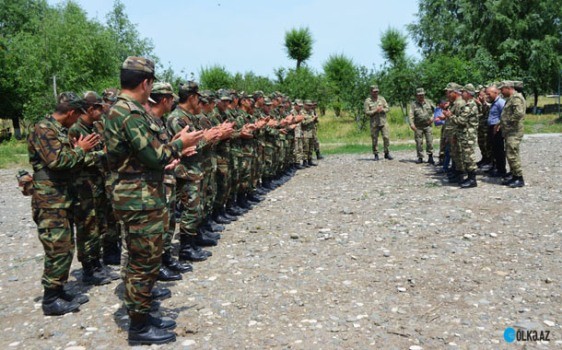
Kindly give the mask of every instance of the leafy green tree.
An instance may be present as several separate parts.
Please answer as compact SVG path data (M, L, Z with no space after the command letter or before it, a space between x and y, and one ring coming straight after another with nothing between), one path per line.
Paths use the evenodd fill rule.
M299 69L288 69L282 85L279 85L279 89L290 96L291 98L310 99L317 99L318 93L319 80L317 74L309 68L304 66Z
M296 69L299 69L303 63L311 57L312 53L313 40L312 35L309 28L300 28L298 29L291 29L285 33L285 46L287 53L288 57L296 61Z
M383 34L381 38L381 42L380 46L383 52L383 56L393 65L399 65L405 58L405 52L407 45L407 38L401 32L396 29L392 28L388 28Z
M150 56L153 52L154 46L151 40L140 36L135 24L130 21L126 13L125 5L119 0L115 0L112 11L107 14L106 19L107 26L110 30L114 39L118 45L118 60L122 62L129 56Z
M454 1L442 0L420 0L417 21L409 26L409 30L427 59L438 54L458 57L464 60L471 60L475 57L485 58L490 67L490 57L497 67L493 70L498 74L490 80L511 79L520 79L524 81L526 91L531 91L535 96L535 106L539 93L555 91L562 61L562 7L559 0L500 1L478 0L473 1L465 0ZM475 67L481 71L482 78L489 78L488 67Z
M342 54L336 54L330 56L323 66L325 77L329 87L332 87L333 94L331 103L337 116L339 116L342 109L345 110L350 108L350 100L353 99L354 86L357 76L357 71L353 61L349 58Z
M233 78L231 74L227 71L225 67L217 65L206 67L207 68L202 68L200 72L200 84L202 89L217 90L223 88L229 88L232 86Z

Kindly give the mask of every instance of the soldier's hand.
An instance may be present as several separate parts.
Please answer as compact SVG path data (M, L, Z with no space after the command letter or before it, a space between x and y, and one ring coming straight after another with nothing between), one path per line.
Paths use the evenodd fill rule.
M232 124L223 124L220 129L221 133L220 140L225 140L230 138L234 130L232 126Z
M181 155L185 157L188 157L197 154L196 147L197 146L189 146L191 147L184 148L182 151Z
M411 130L415 132L416 130L417 132L417 129L414 125L410 125Z
M199 142L203 136L203 131L198 131L188 132L189 127L188 126L185 128L181 130L179 134L179 138L183 141L184 149L188 147L196 145Z
M273 127L273 128L277 126L277 121L273 119L271 120L267 123L268 126Z
M279 132L286 135L287 134L287 130L285 129L280 129Z
M296 118L296 122L299 123L303 121L304 120L304 116L302 115L298 115Z
M164 169L166 170L170 170L173 169L179 164L180 160L181 159L176 159L172 160L168 165L166 165Z
M496 124L493 129L493 133L494 135L498 133L501 127L500 124Z
M222 133L219 129L213 128L209 129L204 130L203 137L207 142L212 142L217 141L220 137Z
M99 135L95 134L91 134L86 136L80 135L79 139L74 139L74 145L80 147L86 152L88 152L92 149L99 143L100 139L99 140Z

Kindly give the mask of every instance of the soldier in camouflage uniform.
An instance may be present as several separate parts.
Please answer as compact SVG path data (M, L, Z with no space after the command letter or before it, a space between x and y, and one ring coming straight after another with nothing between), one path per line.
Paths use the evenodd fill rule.
M476 164L480 168L489 168L492 164L492 158L491 145L489 144L488 125L488 116L490 105L486 99L486 90L483 86L479 86L477 90L478 96L473 100L477 103L479 115L478 134L478 144L480 151L482 155L482 159Z
M28 137L28 149L29 161L33 168L32 217L38 228L38 235L45 252L42 282L44 289L42 308L45 315L60 315L77 310L81 304L89 301L85 295L70 295L63 288L68 279L74 251L74 242L72 225L74 202L73 204L72 183L73 172L84 163L87 153L95 147L99 141L98 136L93 133L87 136L80 136L71 142L68 136L68 129L76 122L87 106L75 93L67 92L60 95L54 113L36 123Z
M313 136L314 140L314 147L317 158L317 160L320 160L324 158L321 154L319 140L318 135L319 123L319 119L318 117L314 124L314 132ZM313 105L312 109L314 117L318 115L316 110L318 105L317 101L312 101Z
M158 281L173 281L182 279L181 273L192 271L192 266L186 263L182 263L173 257L172 252L172 242L176 228L175 212L176 204L176 180L173 165L166 168L164 174L164 182L166 197L166 209L164 217L164 228L162 262L158 276ZM160 133L160 139L165 145L171 141L163 119L164 115L170 112L174 103L174 100L179 98L173 91L171 84L163 82L156 82L153 86L149 100L150 109L150 113L154 118L157 125L161 128Z
M312 153L314 149L314 145L313 134L314 123L317 117L312 114L312 100L305 100L304 103L304 112L303 110L304 119L301 126L303 133L303 151L304 155L303 166L308 167L313 166L318 165L312 161Z
M179 256L180 260L201 261L206 260L212 253L202 250L201 246L215 246L220 236L206 231L202 227L204 215L203 211L204 205L204 190L202 186L204 177L203 162L209 157L209 149L218 136L215 130L204 130L203 137L196 146L197 153L188 157L182 157L181 163L175 168L178 195L183 208L181 215L179 228L180 236L180 251ZM179 93L179 102L177 107L169 116L167 120L168 131L173 135L187 126L192 130L203 130L196 115L201 112L200 96L198 92L198 84L192 81L180 86Z
M389 127L386 118L386 114L389 110L388 104L384 97L379 96L379 90L378 86L374 85L371 88L371 95L364 101L364 112L370 119L370 125L372 141L372 148L375 162L379 160L378 151L378 137L380 132L382 135L384 146L385 159L392 160L393 158L389 152Z
M459 145L463 167L468 176L466 180L460 183L460 188L471 188L477 186L476 177L476 170L477 170L475 154L475 148L477 141L478 115L478 108L474 100L474 96L476 92L473 84L467 84L462 90L462 97L465 102L464 106L460 109L460 114L451 115L448 120L456 126L457 134L457 141Z
M149 344L158 344L175 341L175 334L165 331L175 326L175 321L166 321L150 316L152 296L151 292L158 274L163 247L164 219L166 204L165 190L163 184L164 168L176 159L180 157L183 151L200 140L203 134L195 132L189 133L184 129L178 134L176 140L165 145L160 138L161 129L143 107L149 97L154 80L154 62L140 57L129 57L124 61L120 74L122 91L109 113L105 130L108 164L115 180L112 195L112 201L116 217L122 223L129 255L126 264L125 289L124 300L130 316L130 325L128 335L130 345Z
M102 142L100 142L93 151L89 153L84 164L74 177L75 192L78 200L75 210L76 235L78 260L82 263L83 269L82 281L87 284L100 285L109 283L113 280L119 279L119 275L104 269L100 262L101 254L101 241L107 232L107 207L110 206L110 201L105 192L104 174L106 161ZM91 91L84 94L84 100L87 105L86 111L69 130L69 139L78 139L80 135L87 136L98 132L94 124L101 122L105 104L97 93Z
M455 118L460 116L465 103L461 96L461 86L455 83L449 83L446 88L448 98L449 98L450 105L449 109L443 112L443 113L446 118L446 124L445 124L447 135L450 145L450 149L451 157L453 161L454 169L450 174L449 179L450 183L459 183L464 181L463 176L465 171L461 156L460 145L458 139L459 135L457 125L449 121L453 115Z
M505 140L506 150L506 156L510 169L511 177L504 180L502 184L513 188L522 187L525 185L523 177L520 155L520 145L524 132L524 126L523 124L526 111L526 101L522 94L516 91L513 81L503 81L499 86L502 94L506 100L506 102L501 114L501 127L502 134Z
M413 102L410 108L409 117L410 128L414 131L417 153L417 163L423 163L423 139L425 136L426 142L426 151L428 155L428 164L435 164L433 157L433 139L432 132L433 114L435 107L431 101L425 99L425 92L423 88L418 88L416 91L416 101Z
M295 119L295 124L294 132L295 138L293 150L293 163L297 169L304 169L302 163L304 159L304 153L303 146L304 142L303 140L302 121L304 120L304 116L302 114L303 101L297 98L294 103L293 109L292 113Z

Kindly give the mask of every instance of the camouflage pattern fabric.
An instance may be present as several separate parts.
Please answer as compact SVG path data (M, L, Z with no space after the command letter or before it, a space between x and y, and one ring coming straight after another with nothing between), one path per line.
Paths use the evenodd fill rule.
M491 160L492 158L492 153L491 146L489 143L489 139L488 130L489 128L487 123L490 106L488 103L484 102L484 103L478 105L479 116L478 123L477 137L478 141L478 145L483 158Z
M303 110L304 120L302 121L303 141L303 148L304 160L308 161L312 160L312 153L314 149L314 143L312 131L313 125L313 115L305 110Z
M48 180L40 179L34 174L32 201L32 211L33 219L38 228L38 235L45 251L44 268L42 279L42 285L46 288L54 288L62 285L67 281L74 251L74 242L72 229L73 207L72 185L70 179L72 175L72 170L83 164L86 155L82 148L72 146L68 138L67 129L51 116L36 123L28 138L28 154L30 163L35 173L46 171L54 178Z
M461 115L465 102L459 95L450 108L452 114L447 123L445 124L447 129L447 134L449 138L451 147L450 152L451 154L451 158L455 164L457 171L461 172L465 171L460 150L460 145L458 141L458 129L457 125L450 120Z
M451 116L450 121L457 126L457 139L461 156L461 160L464 170L470 173L475 172L477 168L476 163L475 148L477 140L478 116L478 106L472 98L471 100L467 101L461 109L459 114Z
M524 132L524 128L523 124L526 110L526 102L522 94L515 92L506 102L501 115L501 125L502 135L504 136L506 148L506 156L512 175L518 177L523 176L520 155L520 145Z
M125 304L130 312L149 313L152 299L151 290L155 282L160 267L163 244L164 222L164 215L166 207L166 197L163 183L164 167L178 156L183 146L179 139L165 145L160 138L161 128L139 102L122 93L115 104L110 110L105 129L105 136L109 169L116 175L112 199L116 217L123 224L124 238L128 252L128 258L125 263Z
M433 112L435 107L431 101L426 100L422 103L416 100L411 105L409 115L410 125L416 127L415 136L417 155L418 158L423 158L423 140L425 137L426 143L426 151L428 155L433 155L433 145L432 124Z
M386 114L389 110L388 104L385 98L379 95L376 101L371 97L367 98L364 103L364 112L369 117L372 142L372 148L373 154L378 154L378 143L379 133L382 134L385 154L389 152L389 129L386 118ZM376 110L379 106L382 107L382 112L376 112Z

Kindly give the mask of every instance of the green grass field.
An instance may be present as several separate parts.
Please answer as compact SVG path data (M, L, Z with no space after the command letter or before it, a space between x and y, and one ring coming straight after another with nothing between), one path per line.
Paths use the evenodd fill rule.
M353 117L345 114L340 117L336 117L333 111L329 110L326 115L320 117L319 137L322 152L326 154L371 153L371 139L368 127L360 131ZM413 142L414 136L398 107L392 107L387 118L390 128L391 151L408 150L414 150L415 146ZM12 141L0 143L0 168L20 166L29 167L27 156L27 149L25 141L10 140ZM555 115L535 115L527 114L524 124L526 134L545 133L562 133L562 121ZM554 102L547 98L540 98L538 106ZM438 142L438 135L434 135L434 141ZM382 151L382 138L378 143Z

